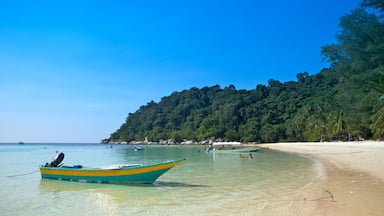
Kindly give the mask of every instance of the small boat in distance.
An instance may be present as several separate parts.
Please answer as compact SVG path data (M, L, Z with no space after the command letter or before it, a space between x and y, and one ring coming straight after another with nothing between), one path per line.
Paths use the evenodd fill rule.
M232 150L238 148L238 147L243 145L242 144L241 142L215 142L211 145L209 145L209 148L214 151L219 150L226 150L230 149ZM217 147L218 146L220 147Z
M64 158L64 154L61 152L55 161L40 166L40 171L42 178L62 180L86 182L101 183L113 183L117 184L138 183L153 183L163 174L172 168L184 162L187 159L183 158L158 163L145 165L141 164L125 164L94 168L83 167L82 165L64 166L61 163Z
M256 149L249 150L249 152L257 152L261 149L260 148L256 148Z
M19 142L18 144L20 145L24 145L24 142L20 141Z

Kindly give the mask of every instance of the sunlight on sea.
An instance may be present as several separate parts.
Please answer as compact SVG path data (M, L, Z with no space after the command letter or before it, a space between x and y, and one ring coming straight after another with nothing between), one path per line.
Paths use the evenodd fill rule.
M322 192L312 186L321 175L321 164L312 159L290 154L263 149L253 153L253 159L241 159L240 154L247 155L251 147L240 147L242 149L218 151L208 153L204 152L204 146L142 146L144 151L134 151L132 145L116 145L112 148L99 144L0 144L0 159L1 177L0 207L8 215L140 215L278 215L286 213L304 215L312 211L317 203L305 201L311 198L320 196ZM188 160L185 163L170 170L152 184L120 185L86 183L41 179L38 166L50 160L56 150L65 153L64 164L69 165L79 164L89 166L99 166L126 163L154 163L184 157Z

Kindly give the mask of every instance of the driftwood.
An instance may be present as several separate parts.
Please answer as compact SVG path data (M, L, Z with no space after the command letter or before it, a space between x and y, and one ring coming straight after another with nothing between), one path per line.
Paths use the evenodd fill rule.
M329 191L325 189L322 189L330 195L322 197L321 197L314 199L309 200L310 201L316 201L320 200L327 199L331 198L331 202L336 202L334 199L334 198L333 194ZM305 197L304 201L308 200Z
M290 199L280 199L266 200L260 201L263 202L284 202L301 201L316 201L328 199L332 199L329 201L333 202L337 202L334 198L334 196L329 190L323 189L328 195L329 196L324 196L312 199L305 198L303 199L298 200Z

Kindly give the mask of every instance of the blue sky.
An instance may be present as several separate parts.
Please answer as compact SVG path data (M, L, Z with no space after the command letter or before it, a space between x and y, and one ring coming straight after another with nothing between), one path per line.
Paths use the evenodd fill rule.
M238 89L254 89L257 84L266 84L270 78L283 82L295 80L298 72L318 73L322 68L329 66L323 61L320 52L321 46L334 42L340 17L358 6L359 0L310 0L204 1L200 0L188 1L33 1L2 0L0 7L0 142L98 142L118 129L129 113L152 100L156 102L173 92L196 87L200 88L217 84L223 87L233 84Z

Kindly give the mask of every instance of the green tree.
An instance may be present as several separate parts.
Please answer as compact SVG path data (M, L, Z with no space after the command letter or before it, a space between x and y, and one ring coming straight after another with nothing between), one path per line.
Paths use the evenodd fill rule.
M362 0L361 6L362 5L364 7L368 7L379 10L380 13L383 14L384 14L384 1L382 0Z
M343 119L343 115L342 111L339 111L337 117L336 116L335 120L333 124L333 127L332 131L334 135L340 135L345 133L345 121Z
M373 84L374 88L379 92L379 99L377 103L375 108L375 112L372 118L373 124L372 122L371 128L373 132L374 137L383 139L384 137L384 73L380 73L378 77L378 78L377 82Z
M328 61L334 65L341 63L348 63L355 68L359 69L366 68L374 68L384 64L384 25L381 23L379 18L374 14L369 13L363 8L357 8L350 13L340 18L340 24L341 30L337 33L336 37L339 43L340 44L334 44L323 46L321 52L327 61Z

